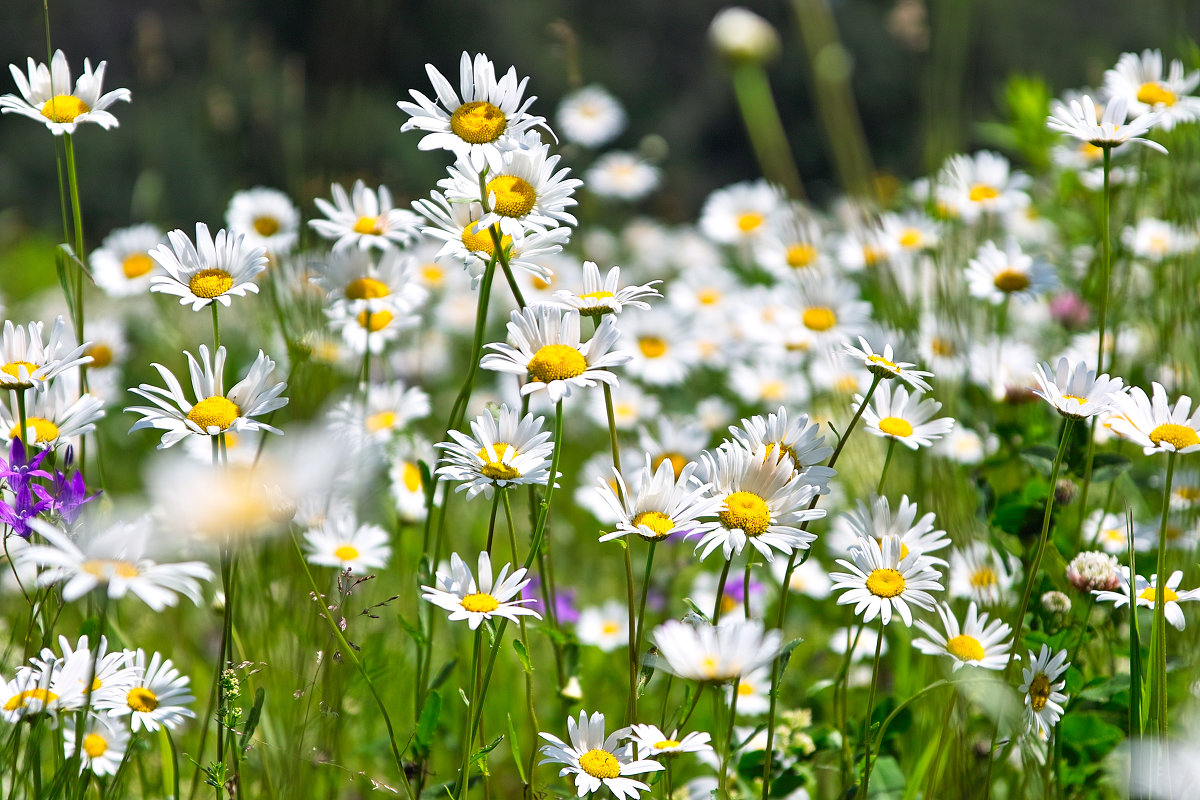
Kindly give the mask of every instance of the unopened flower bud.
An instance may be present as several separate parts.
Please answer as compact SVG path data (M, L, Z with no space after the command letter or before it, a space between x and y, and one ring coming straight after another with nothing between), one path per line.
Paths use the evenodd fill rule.
M1070 611L1071 606L1071 602L1067 595L1058 591L1048 591L1042 595L1041 600L1043 607L1049 612L1055 615L1064 616Z
M719 12L713 19L709 29L709 40L721 56L730 62L767 62L776 56L780 48L780 42L778 34L772 25L761 16L743 7L728 7Z

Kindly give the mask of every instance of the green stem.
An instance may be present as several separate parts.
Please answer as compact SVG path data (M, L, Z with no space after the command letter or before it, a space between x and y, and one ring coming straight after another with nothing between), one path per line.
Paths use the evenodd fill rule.
M482 717L476 713L476 708L480 701L481 684L477 677L481 662L481 643L483 630L482 626L476 629L474 636L470 672L472 676L472 692L469 705L465 716L462 740L464 749L462 762L452 795L457 800L462 800L469 789L467 778L470 768L476 720Z
M1168 710L1166 676L1166 643L1165 596L1167 579L1166 562L1166 546L1170 499L1176 456L1176 452L1169 452L1164 485L1156 568L1157 573L1152 634L1152 667L1150 675L1150 693L1149 726L1165 740L1168 730ZM1131 600L1131 613L1136 613L1136 598ZM1131 585L1135 576L1131 575Z
M896 438L888 437L888 445L884 463L875 493L879 496L882 496L883 490L888 469L892 459L896 442Z
M72 134L64 134L64 140L74 237L74 256L77 268L75 283L75 307L71 309L77 344L83 342L84 312L83 283L86 260L77 174Z
M866 748L864 772L860 790L856 795L866 799L872 767L871 759L872 745L869 737L871 720L877 690L882 642L884 641L885 627L881 617L873 665L872 680L863 728L863 734L862 739Z
M711 619L714 626L719 622L722 610L724 594L726 584L731 565L731 559L726 559L721 572L716 590L716 595L714 603L714 607Z
M644 570L642 588L639 599L636 632L632 640L635 662L640 665L641 657L641 644L644 638L645 612L657 541L649 541Z
M729 706L729 716L726 730L720 777L721 795L728 800L731 796L729 786L729 765L733 754L734 734L734 725L736 718L736 710L739 694L737 689L738 683L735 679L731 693L731 698ZM718 693L713 696L719 700L720 694Z
M629 693L627 707L627 718L630 725L637 723L637 686L638 668L635 643L636 637L635 585L630 548L630 543L627 539L621 543L623 552L626 581L628 620L629 631L628 664Z
M1102 284L1100 292L1099 325L1099 335L1096 372L1098 376L1103 372L1109 288L1111 273L1110 213L1111 199L1110 175L1111 159L1111 147L1105 146L1103 150L1103 205L1101 225L1102 255Z
M488 532L486 542L486 550L490 558L492 552L493 540L497 515L500 501L502 494L507 493L503 487L495 491L493 498L489 519Z
M769 181L783 187L792 198L801 199L806 195L787 139L786 132L773 96L767 74L762 64L757 61L743 61L734 65L731 76L737 102L757 160L765 178Z
M220 348L220 331L218 315L218 304L215 300L210 302L210 306L212 319L212 325L214 337L214 351Z

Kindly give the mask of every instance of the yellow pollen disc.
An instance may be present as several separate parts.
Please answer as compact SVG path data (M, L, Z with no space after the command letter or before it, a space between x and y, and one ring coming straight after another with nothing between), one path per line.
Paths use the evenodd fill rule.
M752 232L761 226L765 222L765 217L762 213L756 212L747 212L740 214L737 218L737 226L741 232L746 233Z
M92 357L92 362L88 365L89 369L94 369L103 368L111 365L114 357L114 355L111 347L102 343L97 343L92 345L85 350L85 355Z
M776 462L782 461L786 458L790 459L795 467L798 462L795 452L791 447L781 442L766 443L765 449L764 462L774 453Z
M592 749L579 757L579 765L582 770L593 777L603 780L617 778L620 774L620 768L618 760L610 753L601 749Z
M138 576L140 572L134 564L124 561L101 559L84 561L80 569L89 574L103 580L107 580L111 577L133 578Z
M854 375L845 375L837 379L834 384L835 390L841 393L852 393L858 391L859 385L858 377Z
M26 421L27 428L33 428L35 433L32 441L36 443L52 442L59 437L59 428L49 420L38 417L28 417ZM10 438L25 438L19 429L20 425L19 421L10 432Z
M368 416L365 421L365 426L368 432L375 433L380 431L392 429L396 425L397 417L396 413L392 411L384 411Z
M206 269L198 272L190 278L188 285L194 295L201 298L211 299L224 294L233 286L233 279L229 272L219 269Z
M1080 405L1088 403L1088 399L1074 395L1066 394L1062 396L1064 400L1073 400L1077 401Z
M997 189L991 186L983 184L975 184L969 191L969 199L973 202L981 202L994 199L998 197L1000 193Z
M1082 142L1079 147L1080 154L1090 161L1096 160L1103 157L1103 148L1088 142Z
M1049 678L1043 673L1038 673L1031 682L1028 691L1031 706L1034 711L1041 711L1048 702L1051 691Z
M725 500L725 508L718 514L722 525L728 529L739 529L749 536L757 536L767 531L771 517L770 510L765 500L756 494L745 491L739 491L730 494Z
M40 688L36 688L20 692L14 695L4 704L4 711L14 711L28 704L28 701L38 701L44 705L48 705L58 699L58 695L45 689Z
M520 477L521 473L510 464L502 462L511 445L504 442L498 442L493 445L496 457L495 461L489 461L486 448L479 450L477 455L486 462L480 469L481 474L492 480L513 480ZM517 453L514 447L512 456L516 457Z
M777 380L770 380L763 383L760 389L760 393L764 401L774 402L782 400L786 391L786 386L783 381Z
M280 228L279 222L275 218L267 216L262 216L254 219L252 224L255 232L261 236L266 237L272 236L278 232Z
M658 358L663 356L668 350L668 342L662 338L654 336L645 336L638 339L638 345L639 349L646 358Z
M20 361L15 361L7 363L0 367L0 371L16 379L20 380L20 368L24 367L27 375L31 378L35 377L37 372L40 368L39 366L30 362Z
M104 754L108 748L107 741L100 735L95 733L91 733L84 736L82 747L83 750L89 758L94 759L98 758Z
M1138 595L1139 599L1147 601L1153 605L1157 598L1157 589L1154 587L1148 587ZM1177 601L1178 595L1175 591L1167 587L1163 587L1164 598L1166 602Z
M989 567L982 567L970 575L969 580L969 584L974 588L981 589L997 585L997 577L995 571Z
M722 297L722 293L718 290L713 288L706 288L697 293L697 301L702 305L710 306L719 303Z
M533 186L522 178L510 175L501 175L487 182L486 191L490 197L493 193L496 199L492 210L503 217L518 218L527 215L533 208L537 199L537 193Z
M653 459L652 464L653 469L656 471L661 463L665 460L671 463L675 478L678 479L682 472L688 462L686 458L682 454L675 452L669 452L661 454Z
M122 270L125 277L131 280L145 275L153 269L154 263L152 259L146 253L135 253L126 257L122 263Z
M737 689L738 694L743 697L754 694L754 686L745 682L739 682Z
M656 538L662 538L669 534L674 528L674 522L666 515L657 511L645 511L636 515L632 521L635 526L646 526L653 532Z
M602 624L601 632L607 635L614 635L621 629L618 623L611 621L607 621Z
M909 249L920 247L924 241L924 235L917 229L913 228L909 228L902 231L899 241L900 245L904 248Z
M736 609L741 605L740 601L728 593L724 593L720 599L720 606L722 614L731 612Z
M355 233L366 235L382 235L383 229L378 217L369 217L365 216L357 219L353 227Z
M445 273L441 267L435 263L427 263L421 266L420 271L422 278L429 284L435 286L441 286L445 278Z
M476 252L481 251L490 256L494 255L494 240L491 232L492 228L487 228L480 230L475 230L476 222L469 222L462 230L461 239L462 243L469 251ZM506 251L512 243L512 236L505 235L501 237L501 245Z
M1139 102L1152 106L1161 104L1169 107L1175 105L1177 98L1175 94L1160 84L1151 82L1143 84L1138 90L1136 98Z
M870 364L875 364L889 369L898 371L899 369L896 363L877 355L870 355L867 360Z
M1173 493L1175 496L1182 500L1193 502L1200 499L1200 487L1179 486L1174 488Z
M715 656L711 655L706 655L700 662L703 673L710 678L714 678L718 675L719 661Z
M681 742L674 740L663 740L654 744L653 747L660 750L674 748L679 746Z
M99 678L95 678L92 683L92 690L93 692L97 691L101 689L103 685Z
M614 294L612 292L600 290L602 291L587 293L580 295L580 299L600 300L613 298Z
M958 351L953 341L939 337L933 337L930 342L930 349L936 355L943 357L951 357Z
M1156 427L1149 433L1149 437L1153 444L1157 446L1164 442L1174 447L1176 451L1200 444L1200 436L1197 431L1187 426L1171 423L1164 423Z
M827 307L811 307L804 310L802 317L802 321L805 326L811 330L819 332L827 331L835 326L837 322L837 317L834 311Z
M546 279L536 275L531 277L531 283L536 290L543 291L549 289L553 284L553 277Z
M906 582L903 576L899 571L889 568L880 568L872 571L866 581L866 587L873 595L884 598L896 597L904 592L906 586Z
M127 697L127 704L131 710L135 712L147 713L155 711L159 704L158 699L153 691L145 687L135 687L128 692Z
M879 430L888 435L903 438L913 435L913 429L911 424L902 418L889 416L881 419L878 424Z
M361 555L359 550L350 544L342 544L333 551L335 557L342 561L350 561L356 559Z
M816 248L809 244L804 243L789 246L786 252L786 261L789 267L796 269L800 269L808 266L816 259L817 253Z
M862 251L865 266L872 266L885 259L886 253L882 248L870 245L864 245Z
M1028 274L1011 269L1005 269L995 275L993 282L995 287L1001 291L1007 293L1012 293L1022 291L1028 288L1031 283Z
M902 560L907 557L910 551L907 545L901 542L900 547L900 556ZM883 540L879 539L873 539L877 547L882 551Z
M80 99L72 95L56 95L44 103L41 111L42 115L53 122L60 123L66 123L73 122L77 117L90 111L90 107Z
M419 468L413 463L406 462L403 467L402 474L402 480L406 489L411 492L418 492L422 487L421 474Z
M377 332L384 329L393 321L394 317L390 312L381 310L368 313L365 309L357 315L356 319L359 325L371 332Z
M461 605L466 611L476 613L489 613L495 610L499 607L499 602L491 595L487 593L475 593L463 597L461 601Z
M577 377L585 372L588 366L585 358L576 348L563 344L549 344L541 347L528 363L527 370L530 378L545 383Z
M237 405L224 397L214 396L200 401L189 411L186 418L206 431L211 427L215 426L221 431L226 430L237 418L241 412Z
M376 279L368 277L360 277L347 284L344 290L345 297L349 300L355 300L376 299L386 297L391 293L388 285Z
M981 661L985 656L985 652L978 640L973 637L964 634L950 638L945 646L948 652L961 661Z
M451 132L470 144L482 144L495 141L506 129L507 121L504 112L491 103L481 101L463 104L452 113L450 121Z

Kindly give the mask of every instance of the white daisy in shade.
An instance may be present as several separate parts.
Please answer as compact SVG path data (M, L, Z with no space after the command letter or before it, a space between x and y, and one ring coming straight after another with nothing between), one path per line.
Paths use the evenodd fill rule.
M604 652L610 652L629 643L628 609L622 602L615 600L608 600L601 606L584 607L579 613L579 618L575 625L576 636L581 644L598 647Z
M730 618L715 626L699 620L694 624L671 619L653 630L652 637L659 650L661 666L674 675L690 680L722 682L736 679L772 661L779 652L782 638L778 630L764 631L761 621Z
M887 380L898 379L916 389L929 392L930 386L923 378L933 377L933 373L914 369L915 363L895 361L891 344L886 345L882 353L876 353L864 337L858 336L861 349L847 342L843 343L843 353L860 362L873 374Z
M1123 229L1121 237L1122 241L1138 258L1154 263L1158 263L1169 257L1189 252L1195 249L1197 242L1196 233L1167 221L1151 217L1143 217L1137 221L1136 225Z
M602 197L628 201L639 201L659 187L661 180L661 170L636 153L624 151L611 151L600 156L588 169L585 174L585 186L592 194Z
M436 577L437 587L423 586L422 599L450 612L450 621L466 620L471 630L476 630L484 620L502 616L514 622L523 615L541 619L540 614L524 605L535 600L520 598L521 591L530 581L524 568L518 568L509 575L510 564L506 564L493 579L490 557L485 550L478 555L477 567L478 581L457 553L452 553L449 574L439 571Z
M1122 54L1115 67L1105 72L1104 91L1109 97L1122 99L1128 104L1129 112L1140 120L1141 115L1157 114L1156 126L1169 131L1177 124L1194 120L1200 117L1200 98L1190 96L1200 82L1200 71L1185 72L1184 64L1178 59L1172 60L1166 72L1163 68L1162 51L1146 49L1140 54L1130 52Z
M581 315L592 317L610 313L619 314L627 307L649 310L651 306L642 299L661 298L661 293L653 287L663 281L655 280L643 285L620 286L620 267L613 266L602 280L597 263L586 260L583 264L583 291L577 294L568 290L557 290L553 297L565 307L577 309Z
M431 411L430 399L427 393L419 387L408 387L401 380L384 384L371 386L365 410L360 397L348 397L339 402L329 413L331 429L348 437L356 450L366 446L380 446L386 444L408 428L410 422L427 416Z
M649 792L650 788L646 783L626 776L662 770L664 765L652 760L634 760L628 746L619 744L628 734L629 728L620 729L605 737L605 716L600 712L594 712L589 719L586 711L580 710L578 721L568 716L567 726L570 745L550 733L538 732L548 743L539 750L545 757L539 764L561 764L560 777L573 776L577 796L590 795L606 787L619 800L638 798L643 791Z
M174 731L188 718L195 718L195 712L188 706L195 701L189 688L189 676L180 673L169 658L165 659L156 651L147 663L145 651L140 648L133 654L132 663L140 676L126 692L124 702L107 709L111 717L129 716L133 732L141 730L152 732L164 727Z
M613 422L618 431L631 431L640 424L659 415L661 405L658 397L648 393L632 382L626 382L611 390ZM588 418L598 427L608 429L608 405L602 393L590 393L587 405Z
M205 223L197 223L195 245L181 229L167 234L169 244L160 244L149 253L167 274L153 275L150 280L150 291L179 296L181 306L190 304L195 312L215 301L230 308L232 296L245 296L247 292L258 293L259 287L252 280L265 269L267 261L263 247L248 247L242 234L220 229L214 239Z
M1123 381L1119 378L1111 378L1106 374L1097 375L1084 361L1071 362L1067 357L1061 357L1055 369L1047 362L1037 365L1034 377L1038 387L1033 393L1047 402L1061 415L1073 419L1085 419L1110 410L1115 396L1123 393Z
M677 728L669 736L656 726L648 724L634 724L629 727L629 737L637 747L640 756L650 758L668 757L684 753L712 752L711 737L707 732L694 731L681 737Z
M337 183L331 185L332 202L318 197L314 201L325 218L309 220L309 225L325 239L334 241L333 250L338 251L353 248L387 250L415 243L419 235L420 217L406 209L394 208L391 193L386 187L380 186L377 191L369 189L362 180L356 180L350 195Z
M85 354L90 342L74 347L70 344L71 335L66 329L64 320L61 316L56 318L48 339L43 340L43 325L41 321L31 322L25 327L14 325L11 320L5 320L0 343L0 389L21 390L33 388L43 392L54 377L72 368L91 362L92 357Z
M527 113L536 97L523 97L529 78L519 78L513 66L497 80L493 62L482 53L471 56L463 51L459 66L459 91L431 64L426 64L426 71L434 88L433 99L411 88L410 94L416 102L399 101L396 105L410 117L401 127L401 131L418 130L426 132L418 145L419 150L450 150L459 158L467 158L480 170L487 161L497 159L527 132L536 127L546 128L546 119Z
M1180 395L1173 408L1168 402L1166 391L1161 384L1153 382L1151 398L1139 387L1132 387L1128 393L1114 396L1112 403L1115 414L1109 418L1109 427L1113 432L1142 446L1146 455L1165 452L1189 453L1200 450L1200 407L1193 413L1191 397Z
M962 598L990 606L998 605L1005 602L1020 571L1020 562L1013 556L1000 553L981 541L972 541L964 547L951 550L949 564L949 593L952 598Z
M916 553L901 558L901 543L898 537L887 535L880 544L872 539L864 539L850 551L852 562L840 558L837 563L849 569L851 573L833 573L834 590L841 592L837 605L855 604L854 613L862 616L863 623L869 623L878 616L884 625L889 624L895 612L907 626L911 627L913 620L909 604L928 610L933 609L935 602L930 592L942 590L939 574L927 558Z
M571 394L572 388L589 388L600 382L617 385L617 376L608 369L626 363L631 355L613 349L619 335L613 316L604 317L588 343L580 342L580 314L575 310L565 311L546 304L513 311L508 325L508 344L489 344L487 348L494 351L481 358L480 366L486 369L520 375L526 379L521 388L522 396L545 389L552 404Z
M972 156L956 155L949 159L939 175L934 190L934 198L940 212L946 215L957 217L970 225L984 214L1002 215L1029 205L1030 198L1024 190L1031 182L1027 175L1012 170L1007 159L992 151L980 151Z
M1055 653L1044 643L1036 657L1032 650L1028 651L1029 665L1022 668L1023 682L1018 690L1024 695L1025 717L1028 731L1043 740L1047 739L1064 712L1063 704L1067 701L1067 695L1062 692L1067 681L1059 679L1069 667L1066 650L1060 650Z
M96 422L105 416L103 401L88 393L76 397L67 382L53 382L45 392L35 394L28 404L26 420L26 435L21 436L19 415L12 413L4 406L0 406L0 434L7 442L19 436L23 442L46 448L57 448L65 444L77 443L77 438L96 430Z
M1102 116L1098 113L1091 96L1083 95L1081 99L1071 101L1069 107L1059 105L1047 120L1047 127L1051 130L1068 135L1097 147L1110 148L1129 142L1140 143L1166 154L1166 150L1161 144L1141 137L1157 124L1159 115L1153 112L1140 115L1127 123L1128 102L1123 96L1114 96L1104 107Z
M864 410L863 419L867 431L875 435L895 440L914 450L922 446L928 446L949 432L954 426L954 420L950 417L931 419L941 408L941 403L931 399L923 399L923 392L915 391L910 395L906 387L897 385L892 389L886 386L878 387L873 396L873 403ZM855 395L853 408L856 412L864 399L862 395Z
M213 359L206 345L199 345L200 359L186 352L195 404L188 400L180 383L166 366L156 363L152 364L166 383L166 389L143 383L130 391L150 401L154 406L131 406L124 410L142 415L129 431L151 428L165 431L158 449L169 447L190 435L214 436L229 431L239 435L263 430L282 435L280 430L256 418L287 405L288 399L279 396L286 387L284 382L268 383L275 363L260 350L247 375L226 393L224 387L225 347L219 347Z
M791 464L793 471L802 476L806 482L817 486L822 494L828 492L829 482L837 471L820 465L832 455L833 448L826 445L817 423L811 421L807 414L801 414L789 421L786 409L781 405L777 411L766 416L759 415L741 419L741 427L730 426L729 430L734 439L743 449L754 453L765 447L767 458Z
M297 243L299 233L300 213L286 194L279 190L266 187L258 187L234 193L226 212L226 223L229 229L244 234L247 247L263 247L268 254L279 256L290 252Z
M147 515L131 522L118 521L101 526L94 524L81 526L79 535L75 540L53 525L36 518L29 522L47 544L29 546L21 552L21 559L44 567L38 576L38 584L43 587L63 582L62 595L65 601L72 602L101 587L110 599L118 599L131 592L155 611L177 604L179 594L198 604L201 598L200 582L212 580L212 569L200 562L158 563L148 557L151 537L155 534L155 523Z
M108 296L121 297L144 294L149 291L151 278L162 271L148 253L163 242L164 234L155 225L139 224L130 227L114 230L101 242L101 246L88 255L94 281Z
M754 242L769 231L768 221L785 206L786 197L782 189L763 180L734 184L715 191L709 195L701 209L698 225L701 232L715 243L731 245Z
M1114 591L1102 590L1093 592L1097 601L1113 602L1115 609L1129 604L1131 596L1135 599L1137 607L1154 608L1158 596L1157 575L1151 575L1149 580L1134 574L1134 581L1131 587L1129 567L1121 567L1119 577L1119 588ZM1183 630L1185 626L1185 618L1178 603L1195 600L1200 596L1200 589L1177 591L1184 575L1178 569L1169 576L1163 588L1164 606L1164 614L1167 621L1178 630Z
M944 566L946 562L929 554L949 546L950 540L945 531L936 529L934 512L928 512L917 519L918 506L903 495L894 512L887 497L875 496L869 504L859 499L856 508L843 514L839 521L843 522L848 533L853 537L851 546L859 544L864 540L873 539L879 546L887 535L899 537L901 558L907 557L910 553L927 557L931 563Z
M768 712L770 704L771 670L765 667L761 667L741 676L735 684L731 684L728 691L731 696L736 690L737 698L736 712L741 716L754 716Z
M71 73L65 56L61 50L56 50L52 58L50 68L29 58L27 62L27 77L13 64L10 69L22 97L11 94L0 96L0 112L21 114L44 124L54 135L73 134L77 125L87 122L95 123L106 129L119 126L118 119L107 109L118 101L129 101L132 95L128 89L122 88L100 94L107 62L101 61L94 72L88 59L84 60L83 72L72 88Z
M1035 300L1058 285L1053 266L1024 253L1014 237L1009 237L1003 251L992 241L983 242L975 257L969 260L966 276L970 294L997 306L1011 298L1026 302Z
M54 721L60 711L67 711L82 705L81 692L77 689L74 695L64 696L52 691L52 682L56 674L57 662L46 663L34 660L34 666L20 666L11 680L5 681L0 676L0 715L6 722L13 723L45 713Z
M317 266L318 274L310 280L327 291L327 301L332 304L344 304L347 311L354 316L366 311L372 314L385 311L393 314L410 313L423 305L430 294L416 279L417 263L415 257L396 251L387 251L376 260L363 250L333 251L327 261Z
M555 443L548 441L552 433L543 429L543 418L527 414L522 418L518 410L502 404L496 413L484 413L470 423L471 436L452 430L447 433L455 441L436 444L444 453L435 474L444 479L461 482L456 491L467 491L469 499L482 492L490 499L494 487L505 488L509 486L533 484L545 485L550 478L549 467Z
M950 656L954 661L952 670L956 671L965 665L977 666L989 670L1003 670L1007 665L1012 641L1004 641L1012 632L1009 625L998 619L989 621L987 613L979 613L974 602L970 604L966 616L961 625L947 603L942 602L935 607L942 621L945 634L922 620L916 620L916 627L929 638L915 637L912 645L925 654Z
M115 775L124 762L125 752L130 740L130 733L122 727L111 724L102 717L90 716L85 720L81 742L77 743L81 759L80 771L89 770L98 776ZM69 758L75 755L77 747L76 721L70 718L63 729L63 743L65 755Z
M614 482L603 478L596 489L603 502L615 514L617 530L599 537L602 543L634 533L649 541L661 540L677 532L689 533L699 518L717 513L723 505L721 499L708 495L709 485L694 476L697 464L688 462L677 476L669 460L661 460L656 468L652 467L650 454L645 454L645 462L637 468L628 484L619 472L613 470Z
M1086 520L1083 530L1085 541L1090 541L1093 546L1099 546L1105 553L1112 554L1126 553L1129 545L1129 535L1124 517L1115 513L1107 512L1103 509L1096 509Z
M567 141L591 148L598 148L612 141L624 130L626 123L626 114L621 104L614 96L601 86L593 84L576 90L564 96L557 110L556 117L557 126Z
M98 647L94 650L89 647L89 638L85 634L73 645L66 636L60 636L58 640L62 656L58 656L49 648L44 648L30 662L36 664L40 662L53 666L54 677L50 687L52 692L78 699L61 707L65 709L83 708L86 700L92 709L105 710L122 701L126 692L142 674L130 662L130 654L126 651L108 652L108 639L101 635ZM86 697L89 684L91 688L90 697Z
M816 537L797 525L826 516L825 509L809 508L811 501L821 492L819 487L806 481L804 476L795 472L790 462L770 458L766 446L752 452L737 445L701 455L701 478L712 484L711 496L722 502L717 521L703 524L688 534L702 536L695 549L703 560L719 547L727 560L740 553L748 542L768 563L774 560L775 550L787 556L798 550L806 550Z
M391 554L388 533L381 526L369 524L359 525L352 516L338 516L327 520L323 526L306 531L304 536L308 561L317 565L334 567L342 571L348 570L361 574L373 569L384 569Z

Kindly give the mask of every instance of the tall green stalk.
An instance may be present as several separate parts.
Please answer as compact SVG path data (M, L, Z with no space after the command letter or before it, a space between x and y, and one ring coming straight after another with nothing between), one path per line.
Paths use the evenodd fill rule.
M856 795L866 799L872 767L871 759L872 745L870 738L870 726L877 689L881 657L881 649L885 632L885 627L881 616L873 664L872 678L868 702L866 706L862 740L865 747L865 757L864 772L860 789Z
M1156 583L1151 640L1152 644L1150 688L1149 728L1165 738L1168 731L1168 710L1166 676L1166 643L1167 635L1165 613L1167 573L1166 562L1166 546L1170 499L1176 456L1176 452L1169 452L1165 477L1157 554ZM1130 598L1130 613L1136 614L1137 598ZM1131 594L1134 577L1131 573ZM1131 691L1137 691L1136 687L1131 687Z

